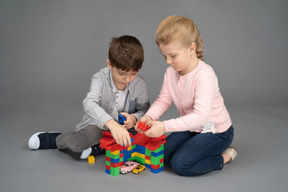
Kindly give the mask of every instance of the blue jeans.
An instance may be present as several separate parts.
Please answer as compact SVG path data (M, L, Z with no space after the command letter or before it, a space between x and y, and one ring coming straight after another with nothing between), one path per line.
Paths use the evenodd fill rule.
M234 129L232 125L226 132L214 134L210 133L197 133L188 131L182 132L175 132L169 135L167 138L164 151L164 161L165 165L170 165L171 167L177 174L185 176L191 176L202 175L215 170L221 170L223 167L223 158L221 154L225 150L231 145L233 139L234 133Z

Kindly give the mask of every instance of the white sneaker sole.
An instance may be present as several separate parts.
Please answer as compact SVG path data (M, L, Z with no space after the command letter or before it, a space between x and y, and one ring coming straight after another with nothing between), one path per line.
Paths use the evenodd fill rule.
M39 134L44 133L46 132L38 132L34 134L30 137L30 138L28 142L28 147L33 150L39 149L40 145L40 141L38 137Z
M82 151L80 158L81 159L87 159L90 154L91 154L92 150L92 148L90 147L86 149L87 150Z

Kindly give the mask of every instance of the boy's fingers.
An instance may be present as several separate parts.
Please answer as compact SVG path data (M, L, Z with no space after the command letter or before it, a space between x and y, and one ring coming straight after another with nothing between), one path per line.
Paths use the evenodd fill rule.
M130 146L131 144L131 138L129 137L130 138L125 138L123 141L123 145L121 146Z
M129 136L128 142L128 146L131 146L131 138Z
M122 145L121 142L121 140L119 139L115 139L116 143L120 145Z
M125 146L129 145L130 147L131 143L131 139L128 133L126 134L125 134L121 137L119 145L124 146Z
M129 114L124 112L119 113L121 114L125 117L127 118Z
M126 146L126 140L124 139L123 138L121 146Z

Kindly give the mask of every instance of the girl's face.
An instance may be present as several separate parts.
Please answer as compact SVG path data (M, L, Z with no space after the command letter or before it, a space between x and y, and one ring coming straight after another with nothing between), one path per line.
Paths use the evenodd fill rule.
M195 50L196 50L196 44L194 43L189 47L185 47L178 41L173 41L167 44L159 44L159 48L161 53L164 57L166 63L174 68L180 75L184 75L193 70L196 65L197 65L198 61Z
M131 70L127 72L117 68L111 65L109 60L107 58L107 65L108 67L111 71L112 76L114 83L118 90L124 90L126 86L127 85L136 78L138 72L136 72Z

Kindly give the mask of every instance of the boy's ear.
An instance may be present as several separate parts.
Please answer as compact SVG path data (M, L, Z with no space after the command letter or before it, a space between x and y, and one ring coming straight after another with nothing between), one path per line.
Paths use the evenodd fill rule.
M106 58L107 65L110 70L111 70L112 66L109 60L107 59Z

